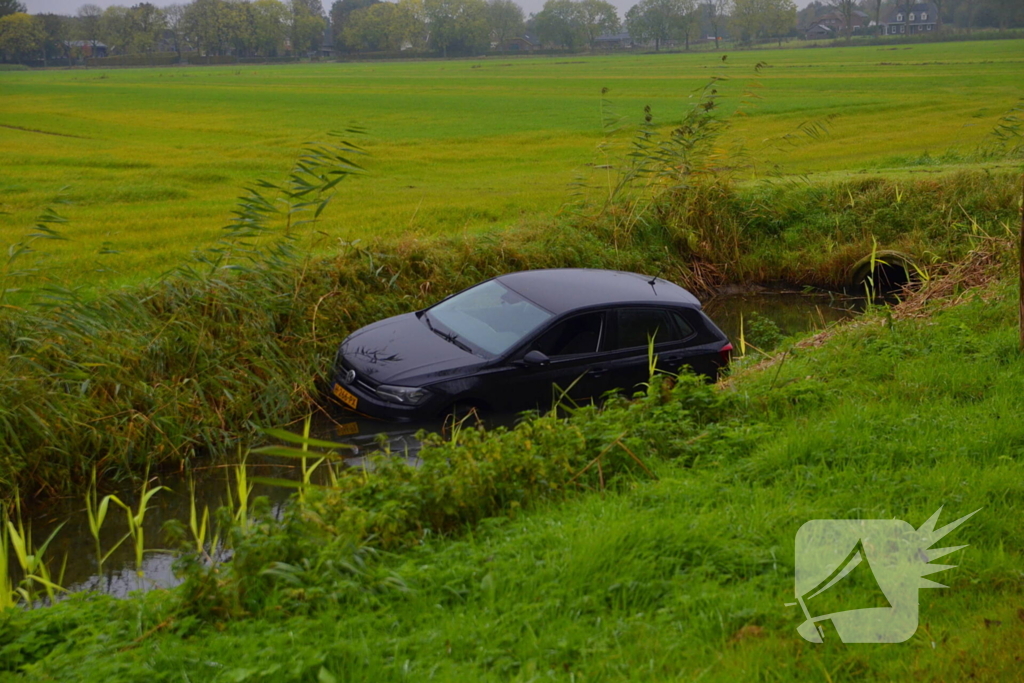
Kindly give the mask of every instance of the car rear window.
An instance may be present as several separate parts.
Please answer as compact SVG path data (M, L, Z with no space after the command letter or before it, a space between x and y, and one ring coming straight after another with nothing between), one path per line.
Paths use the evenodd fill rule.
M614 340L610 340L609 350L624 349L639 347L646 347L651 339L658 344L686 339L694 334L694 329L678 312L653 308L626 308L617 310L616 336Z
M676 311L672 311L670 314L676 325L678 335L677 339L686 339L694 335L696 331L692 325L686 320L682 314Z

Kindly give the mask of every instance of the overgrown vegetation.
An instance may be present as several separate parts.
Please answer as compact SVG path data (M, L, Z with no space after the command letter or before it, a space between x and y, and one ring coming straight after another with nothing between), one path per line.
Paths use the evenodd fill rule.
M709 680L752 680L769 676L795 680L886 678L1009 680L1017 669L1021 552L1023 424L1017 419L1024 365L1016 340L1016 294L1007 265L1013 250L989 240L985 255L897 310L881 310L808 342L781 348L772 366L741 371L723 391L690 379L654 378L645 396L577 410L568 421L549 414L488 434L467 423L450 441L430 441L420 469L381 459L377 470L341 472L332 488L311 490L279 520L261 502L252 506L247 525L233 524L234 561L213 569L185 542L184 588L121 602L98 596L78 596L47 610L5 612L0 618L0 659L7 669L36 677L127 680L141 676L267 680L405 680L411 676L453 680L519 680L538 675L557 679L674 680L698 670ZM922 626L908 644L884 646L806 645L794 630L803 617L781 605L792 600L793 535L807 519L894 517L918 526L942 505L942 522L982 507L950 544L969 544L939 577L950 589L921 591Z

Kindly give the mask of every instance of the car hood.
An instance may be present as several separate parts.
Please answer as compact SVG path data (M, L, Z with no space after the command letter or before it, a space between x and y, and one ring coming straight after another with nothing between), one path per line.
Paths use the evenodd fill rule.
M485 360L445 340L432 331L417 313L408 313L374 323L353 333L341 345L341 354L348 367L352 368L362 380L372 384L392 384L418 386L449 377L454 377L484 364Z

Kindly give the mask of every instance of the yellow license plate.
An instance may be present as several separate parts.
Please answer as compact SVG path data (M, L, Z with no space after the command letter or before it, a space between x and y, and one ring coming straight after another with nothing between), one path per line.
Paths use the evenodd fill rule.
M344 404L353 409L357 409L358 398L354 395L346 390L340 385L336 383L333 388L333 394Z
M354 435L359 433L359 424L356 422L351 422L347 423L336 425L336 433L340 436L345 436Z

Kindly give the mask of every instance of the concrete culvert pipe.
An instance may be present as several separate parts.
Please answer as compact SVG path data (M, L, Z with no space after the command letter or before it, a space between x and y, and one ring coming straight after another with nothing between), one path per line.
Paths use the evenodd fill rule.
M914 259L907 254L891 250L880 250L861 259L850 268L849 284L854 293L866 293L869 284L874 295L885 295L898 292L907 284L920 281L918 267Z

